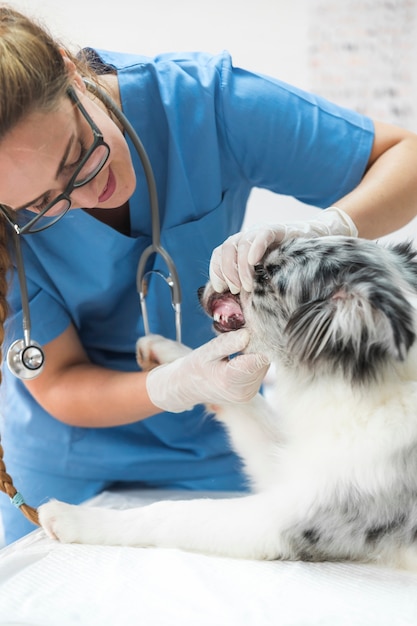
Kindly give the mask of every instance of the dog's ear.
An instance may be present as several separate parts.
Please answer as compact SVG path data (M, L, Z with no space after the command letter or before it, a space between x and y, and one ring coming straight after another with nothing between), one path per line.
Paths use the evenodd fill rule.
M365 284L357 284L353 286L342 286L335 289L325 298L306 303L300 306L289 319L286 327L287 347L293 359L311 367L325 366L333 371L341 368L344 374L349 374L353 380L359 380L375 376L378 364L389 359L404 360L415 339L414 316L412 307L400 290L393 286L388 289L372 290Z
M386 246L397 256L403 267L403 275L411 287L417 292L417 260L416 262L417 251L413 246L412 242L408 241L409 242L393 243Z

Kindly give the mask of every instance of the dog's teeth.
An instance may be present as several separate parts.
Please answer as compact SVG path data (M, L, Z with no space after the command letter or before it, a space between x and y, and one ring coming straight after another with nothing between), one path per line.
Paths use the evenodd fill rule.
M213 316L213 320L216 322L219 322L221 319L221 314L217 312L215 312Z

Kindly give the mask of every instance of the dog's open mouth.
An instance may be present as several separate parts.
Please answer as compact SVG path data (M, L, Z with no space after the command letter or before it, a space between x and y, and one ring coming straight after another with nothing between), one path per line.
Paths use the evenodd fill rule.
M223 293L216 293L211 296L208 303L208 313L213 319L214 324L213 325L218 332L227 332L240 329L245 325L245 321L242 310L239 297L238 295L234 295L229 292Z

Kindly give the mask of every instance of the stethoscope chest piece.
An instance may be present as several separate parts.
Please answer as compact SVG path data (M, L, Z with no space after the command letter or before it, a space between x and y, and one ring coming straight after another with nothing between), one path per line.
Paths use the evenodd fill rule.
M23 380L29 380L34 378L40 374L43 368L44 362L44 355L40 345L32 340L28 346L23 338L15 341L10 347L7 354L7 362L9 369L14 375Z

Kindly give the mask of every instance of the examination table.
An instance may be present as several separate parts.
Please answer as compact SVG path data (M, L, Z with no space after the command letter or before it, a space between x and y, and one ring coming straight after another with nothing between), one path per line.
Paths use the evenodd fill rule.
M42 530L36 530L26 537L0 551L0 626L248 626L417 626L417 574L358 564L282 562L261 562L214 557L168 549L64 545L47 538ZM97 506L124 508L142 505L161 498L188 498L211 494L187 492L124 491L120 492L104 492L89 502Z

